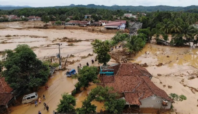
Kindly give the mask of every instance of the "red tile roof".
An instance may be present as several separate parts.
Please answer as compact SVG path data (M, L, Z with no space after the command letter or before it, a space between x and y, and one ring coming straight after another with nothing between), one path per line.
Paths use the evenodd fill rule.
M144 68L138 65L129 63L123 63L125 64L121 64L116 74L116 76L136 76L134 75L142 76L146 76L150 78L153 76Z
M14 96L10 93L0 93L0 107L2 105L6 105L13 97Z
M120 26L125 23L119 22L110 22L105 25L106 26Z
M0 77L0 105L6 105L12 98L13 97L11 93L13 90L5 81L5 78L4 77Z
M12 92L13 89L5 82L5 78L4 77L0 77L0 93L8 93Z
M169 101L172 102L172 101L166 93L166 92L158 88L150 79L151 76L150 75L146 69L134 64L126 63L122 63L124 64L121 64L116 75L111 77L115 77L114 78L110 78L110 76L102 76L102 79L100 76L101 81L104 85L109 87L113 87L115 91L116 91L119 93L124 93L125 95L126 102L127 102L132 105L140 105L140 100L141 100L154 95L160 97Z

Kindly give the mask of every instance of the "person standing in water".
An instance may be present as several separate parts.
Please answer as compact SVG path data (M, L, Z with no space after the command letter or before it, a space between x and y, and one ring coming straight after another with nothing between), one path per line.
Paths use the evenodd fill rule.
M38 114L41 114L40 110L39 112L38 110Z
M49 107L50 106L46 105L46 110L49 111Z
M45 100L45 95L43 95L43 100Z
M39 96L39 98L38 100L40 105L41 101L40 97Z
M37 105L37 99L35 102L35 108Z

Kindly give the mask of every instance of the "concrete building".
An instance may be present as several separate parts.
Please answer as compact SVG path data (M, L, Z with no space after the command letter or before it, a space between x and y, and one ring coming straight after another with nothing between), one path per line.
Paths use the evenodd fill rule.
M108 29L114 29L125 30L126 26L126 21L120 20L118 21L113 21L106 24L105 23L105 28Z

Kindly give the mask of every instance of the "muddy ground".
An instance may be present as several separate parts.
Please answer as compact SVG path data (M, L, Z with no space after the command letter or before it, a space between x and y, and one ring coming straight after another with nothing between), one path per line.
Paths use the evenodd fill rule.
M180 48L171 47L148 44L144 49L135 56L131 62L136 63L143 64L145 63L149 66L145 68L153 75L152 81L159 87L169 94L171 93L175 93L179 95L185 95L188 99L184 101L175 101L175 103L173 103L174 109L177 113L178 114L196 114L198 111L198 80L198 49L184 48L180 47Z

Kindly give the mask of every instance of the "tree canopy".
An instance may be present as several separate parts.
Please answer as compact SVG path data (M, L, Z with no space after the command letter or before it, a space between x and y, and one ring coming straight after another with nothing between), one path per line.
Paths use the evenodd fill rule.
M62 97L61 101L60 99L60 104L58 105L57 112L60 113L64 113L73 112L75 110L74 107L76 105L76 101L75 97L71 96L73 95L63 94Z
M99 62L99 63L103 63L105 66L110 59L110 55L107 53L110 52L110 43L107 41L96 40L93 42L92 43L94 53L98 54L97 55L97 58Z
M30 88L34 88L43 85L48 79L49 73L49 68L39 60L37 59L35 54L28 45L18 45L16 49L13 50L15 51L7 50L6 51L7 57L5 63L4 61L4 66L6 70L3 71L3 75L5 78L7 83L14 89L18 89L24 87Z
M198 29L193 26L198 20L198 14L194 13L178 12L153 12L155 13L151 13L146 16L141 17L140 20L143 24L143 28L147 29L151 32L150 33L149 37L151 38L151 36L156 35L156 38L159 38L160 35L162 35L164 40L168 40L168 35L172 35L172 39L171 44L177 46L182 46L191 41L192 42L196 43L197 41L198 40L194 37L197 37L198 31Z

